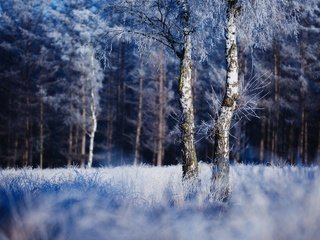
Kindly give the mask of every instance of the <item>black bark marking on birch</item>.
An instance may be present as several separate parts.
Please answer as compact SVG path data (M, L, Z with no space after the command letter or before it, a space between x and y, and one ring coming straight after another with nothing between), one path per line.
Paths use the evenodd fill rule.
M235 101L234 98L230 97L227 97L224 99L223 106L228 107L230 107L231 108L234 104Z

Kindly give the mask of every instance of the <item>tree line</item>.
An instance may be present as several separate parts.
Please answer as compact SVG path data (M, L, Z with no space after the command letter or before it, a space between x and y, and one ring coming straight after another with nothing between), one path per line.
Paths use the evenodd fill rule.
M319 98L319 4L315 1L296 1L274 0L266 2L259 0L253 1L232 0L220 1L170 0L128 1L114 0L106 2L101 0L47 1L10 1L0 2L0 50L1 54L0 65L0 129L1 138L0 150L2 167L38 166L43 167L136 164L145 163L158 165L182 163L184 177L189 178L197 175L199 161L211 162L215 180L228 176L230 161L279 164L286 162L293 164L310 164L318 162L320 149Z

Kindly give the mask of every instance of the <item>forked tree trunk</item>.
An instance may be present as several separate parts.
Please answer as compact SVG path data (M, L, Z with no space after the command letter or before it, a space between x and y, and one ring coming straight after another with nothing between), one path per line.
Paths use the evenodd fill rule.
M182 12L183 31L184 37L183 52L181 58L179 86L180 103L182 111L182 119L180 125L182 133L182 158L183 178L187 179L197 177L198 173L198 165L196 152L195 148L194 137L194 111L192 91L192 57L191 55L192 51L191 30L189 26L190 11L188 1L186 0L180 0L179 2Z
M214 160L212 164L212 176L211 197L215 200L227 200L230 193L229 178L229 171L230 167L229 158L229 136L232 118L234 113L239 95L238 59L237 54L236 29L236 17L238 13L237 4L237 0L229 0L228 3L226 37L226 49L227 71L225 94L216 124L215 135Z
M166 99L165 92L165 74L164 60L163 51L161 53L160 60L160 64L159 85L159 97L158 95L159 101L158 122L158 127L157 148L157 166L159 166L163 165L164 151L165 128L165 97Z
M135 146L134 165L138 165L140 163L141 137L142 119L143 100L143 90L144 76L140 76L139 79L139 94L138 107L137 126L136 131ZM143 66L142 61L141 64L140 68L144 67Z

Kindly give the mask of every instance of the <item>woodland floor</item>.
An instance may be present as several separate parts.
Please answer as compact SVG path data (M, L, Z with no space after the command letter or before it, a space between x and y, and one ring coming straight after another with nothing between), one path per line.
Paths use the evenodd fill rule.
M201 163L201 188L196 195L185 200L188 187L181 184L181 166L158 167L141 166L137 167L126 166L113 168L86 169L28 169L16 170L12 169L0 170L0 240L43 239L135 239L139 240L148 239L258 239L319 239L320 233L320 167L303 168L299 167L276 167L237 165L231 167L232 194L228 203L210 202L206 201L210 187L210 170L208 165Z

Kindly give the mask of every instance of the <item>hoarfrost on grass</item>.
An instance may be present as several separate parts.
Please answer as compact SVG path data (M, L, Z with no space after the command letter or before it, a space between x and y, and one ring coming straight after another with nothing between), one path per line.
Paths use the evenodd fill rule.
M232 196L229 203L208 203L207 198L210 187L210 167L201 163L201 188L193 198L184 200L189 187L182 184L181 166L161 167L150 167L146 166L91 169L62 169L48 170L32 169L16 170L0 170L0 239L9 239L316 239L320 234L318 226L320 219L320 172L318 167L307 168L289 167L278 168L274 167L237 165L231 167Z

